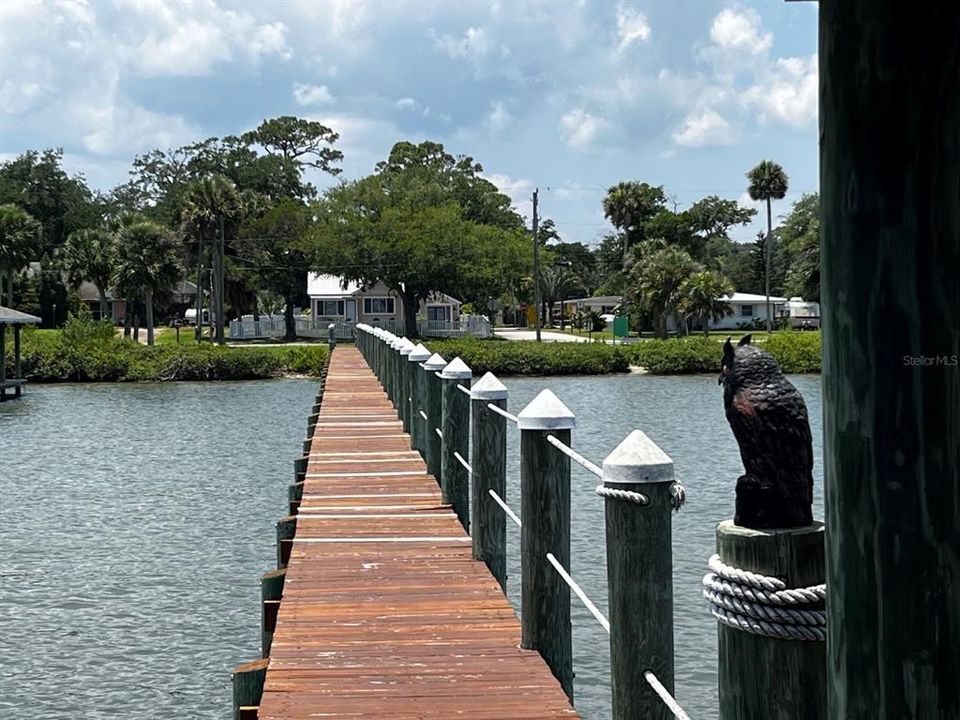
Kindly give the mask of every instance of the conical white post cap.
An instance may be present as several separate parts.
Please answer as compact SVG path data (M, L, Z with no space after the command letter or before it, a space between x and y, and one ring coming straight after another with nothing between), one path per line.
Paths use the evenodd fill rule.
M430 351L421 343L416 346L410 353L407 358L411 362L415 362L422 363L429 359L431 355Z
M464 379L468 380L472 378L472 371L468 365L458 356L445 366L441 374L443 379Z
M669 482L674 479L674 465L672 459L644 433L639 430L634 430L613 450L603 462L603 478L604 482L625 483L650 483Z
M471 386L471 395L473 399L484 400L499 400L507 398L508 391L506 386L500 381L496 377L493 373L488 372Z
M549 430L570 429L575 427L576 423L574 415L551 390L545 389L538 394L518 415L518 429L523 430Z
M436 352L423 364L423 368L427 370L438 371L443 369L447 364L444 358Z

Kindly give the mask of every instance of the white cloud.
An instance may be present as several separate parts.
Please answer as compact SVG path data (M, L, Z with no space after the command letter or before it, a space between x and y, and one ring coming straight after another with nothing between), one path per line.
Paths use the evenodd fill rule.
M508 57L510 52L508 47L491 36L489 30L484 27L470 27L459 36L448 34L438 35L431 29L431 34L434 41L434 47L452 59L463 60L473 65L475 74L480 75L481 71L488 60Z
M524 178L512 178L509 174L497 173L481 173L481 176L496 186L501 192L509 197L514 207L523 214L530 212L532 202L531 197L535 186L532 180Z
M711 26L710 35L713 42L720 48L745 51L752 55L758 55L769 50L772 44L773 35L769 32L763 33L760 29L761 20L759 14L753 8L743 9L726 8L715 17Z
M509 126L512 121L512 117L502 102L496 101L491 103L491 110L487 117L487 122L492 131L499 132Z
M616 20L619 43L616 50L622 54L635 40L646 41L650 35L650 27L644 14L632 8L625 7L622 1L617 7Z
M417 109L421 106L417 102L417 101L410 97L404 97L396 101L395 106L399 109Z
M577 150L584 150L594 143L602 132L607 126L607 122L602 118L591 114L581 108L576 108L563 115L560 120L561 134L565 143L571 148Z
M715 110L709 109L689 114L686 118L682 127L673 133L673 140L678 145L689 147L700 147L732 144L734 140L733 129L725 118Z
M776 122L797 128L807 127L815 122L817 116L819 87L817 61L818 56L814 55L806 59L793 57L777 59L771 71L743 93L742 102L747 106L760 110L759 120L763 123Z
M100 155L137 152L148 147L159 147L164 148L181 146L197 139L200 135L199 129L190 125L182 116L156 113L131 103L122 102L117 104L106 103L98 107L92 106L77 108L75 116L85 120L87 125L95 129L82 137L82 144L89 152Z
M336 101L325 84L320 86L309 84L294 83L293 95L297 104L303 106L330 104Z

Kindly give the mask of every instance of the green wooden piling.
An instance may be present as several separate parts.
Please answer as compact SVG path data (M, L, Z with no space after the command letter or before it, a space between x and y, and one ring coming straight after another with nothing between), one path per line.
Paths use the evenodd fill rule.
M441 476L441 440L436 431L442 424L442 389L441 380L437 375L447 364L443 357L435 353L422 365L421 376L424 386L425 408L424 413L426 417L422 417L425 449L425 460L428 471L439 483Z
M423 408L420 386L423 381L423 375L419 365L429 359L431 352L422 344L418 344L407 357L408 363L408 387L409 407L408 411L410 419L409 431L411 436L411 448L423 453L423 424L420 412Z
M471 465L473 470L471 504L471 533L473 541L473 559L484 561L501 588L506 592L506 516L489 494L489 490L496 492L502 499L506 495L506 449L507 437L506 418L489 409L488 403L505 410L507 403L507 388L489 371L471 387Z
M411 367L408 358L416 346L404 337L398 350L398 380L397 384L398 414L401 420L404 431L410 434L411 428L410 407L409 396Z
M286 567L291 551L296 528L296 522L297 518L294 516L286 516L277 521L276 526L277 556L277 568L281 569Z
M303 494L304 482L295 482L288 486L288 495L289 515L295 515L298 513L299 507L302 501Z
M305 481L305 476L309 460L309 456L305 454L301 457L295 458L294 462L295 478L295 482L301 483Z
M545 557L551 552L560 564L570 571L570 459L547 441L550 434L569 446L575 420L573 413L549 390L544 390L519 413L521 468L521 609L522 647L539 651L571 701L573 697L572 631L569 587Z
M255 717L255 709L260 705L269 660L265 658L235 667L233 674L233 720L245 720L251 717Z
M652 720L672 720L673 716L644 678L644 672L652 671L672 695L674 688L674 627L673 622L672 507L673 461L641 431L634 431L603 461L603 486L607 488L635 493L646 497L650 503L645 505L620 497L605 497L605 517L613 720L648 718Z
M830 720L853 718L960 718L960 356L960 51L960 9L955 1L909 3L825 0L819 3L820 158L823 337L823 413L827 578L827 659Z
M460 357L456 357L441 371L441 428L443 434L441 448L441 488L444 501L450 503L465 529L470 532L470 474L458 460L456 454L468 463L470 432L470 396L459 389L460 384L469 389L473 372Z
M280 603L282 596L286 572L284 568L265 573L261 578L261 608L262 654L265 658L269 656Z
M825 641L784 640L751 634L718 622L720 720L748 720L770 718L781 720L822 720L826 719L827 670ZM783 530L756 530L737 526L730 520L719 524L716 532L717 550L723 563L737 568L782 579L788 587L806 587L824 582L825 572L823 524L818 522L808 527Z

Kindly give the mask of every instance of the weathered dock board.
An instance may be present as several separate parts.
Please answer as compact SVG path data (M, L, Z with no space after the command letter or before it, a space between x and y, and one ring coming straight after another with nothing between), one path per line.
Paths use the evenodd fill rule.
M530 718L577 717L561 687L537 652L520 649L520 622L483 562L472 559L470 539L417 452L413 451L392 406L358 351L351 347L337 347L331 360L322 404L310 446L310 453L258 717L262 720L313 718L455 718L521 720Z

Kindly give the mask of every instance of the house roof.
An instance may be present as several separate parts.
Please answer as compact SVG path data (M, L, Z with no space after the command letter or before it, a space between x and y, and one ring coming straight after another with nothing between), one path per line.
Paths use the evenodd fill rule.
M731 295L725 295L722 299L728 302L751 303L759 303L766 302L766 296L758 294L736 292ZM770 295L770 302L782 303L787 301L787 298Z
M14 310L6 307L0 306L0 325L13 325L36 324L41 322L41 318Z
M359 284L352 281L347 281L345 289L343 279L337 276L324 274L308 273L307 282L307 293L310 297L319 298L339 298L352 296L358 292L360 288Z

